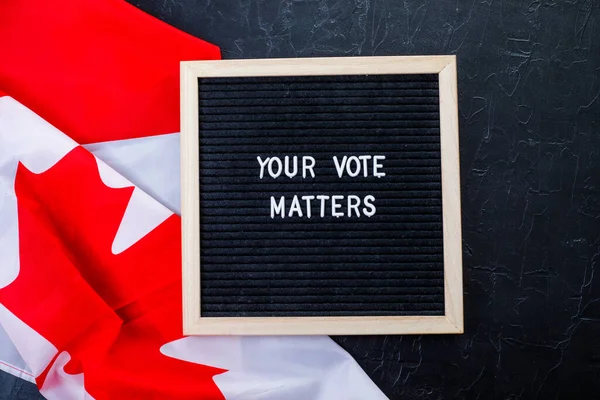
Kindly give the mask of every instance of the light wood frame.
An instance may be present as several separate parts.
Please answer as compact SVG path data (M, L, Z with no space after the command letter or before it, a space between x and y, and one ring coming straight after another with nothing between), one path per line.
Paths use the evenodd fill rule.
M181 188L183 287L183 330L185 335L305 335L325 334L332 335L411 334L454 334L463 333L463 297L461 219L457 93L456 56L400 56L396 57L363 57L192 61L181 62ZM198 78L209 77L335 75L374 74L419 74L424 73L439 74L439 82L443 223L445 316L279 317L201 317L200 298L200 236Z

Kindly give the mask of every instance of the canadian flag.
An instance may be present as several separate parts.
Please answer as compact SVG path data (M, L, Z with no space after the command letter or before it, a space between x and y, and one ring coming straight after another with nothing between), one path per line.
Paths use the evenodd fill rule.
M174 29L119 0L95 0L67 1L20 0L0 2L0 151L0 369L36 383L46 399L82 399L381 399L385 398L351 357L328 337L184 337L182 333L179 206L178 67L181 60L220 58L219 48Z

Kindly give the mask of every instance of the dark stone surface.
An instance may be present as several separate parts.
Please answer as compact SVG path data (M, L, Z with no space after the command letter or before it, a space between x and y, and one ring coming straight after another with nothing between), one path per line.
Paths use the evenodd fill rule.
M43 400L44 398L39 393L36 386L32 383L26 381L15 377L0 370L0 400Z
M466 334L458 336L335 337L391 399L600 399L600 3L596 0L415 1L335 0L309 1L183 0L137 0L132 3L174 26L219 45L225 58L430 54L458 54L463 212L464 264ZM0 387L5 388L10 378L3 374Z
M600 398L600 3L596 1L380 1L358 0L354 1L138 0L134 4L174 26L219 45L225 58L433 54L454 54L458 56L463 218L466 334L459 336L336 337L336 341L349 351L391 399L493 398L502 399Z

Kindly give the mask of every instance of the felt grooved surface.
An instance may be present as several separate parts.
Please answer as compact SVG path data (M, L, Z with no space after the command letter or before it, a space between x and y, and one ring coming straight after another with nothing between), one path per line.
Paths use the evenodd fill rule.
M284 316L294 317L331 316L331 317L348 315L347 313L346 313L324 309L320 310L305 310L301 311L289 310L276 312L274 311L242 311L238 310L234 311L208 311L204 312L204 316L217 317L261 317ZM416 311L412 310L408 311L400 310L377 310L377 316L412 316L416 315L423 316L438 316L441 314L437 311L423 310ZM375 314L371 311L354 310L356 311L352 311L352 316L372 316Z
M199 113L201 228L201 315L207 317L444 315L444 290L438 78L435 74L421 75L381 75L236 78L199 78ZM293 195L374 195L377 212L371 217L332 217L329 209L321 219L319 202L313 202L310 219L296 216L270 219L270 197L286 196L287 212ZM315 178L288 177L283 173L276 180L269 176L259 179L260 168L257 159L275 156L282 158L298 156L298 169L301 175L302 155L312 156L316 161ZM364 154L385 156L382 178L361 175L351 178L338 176L331 158Z

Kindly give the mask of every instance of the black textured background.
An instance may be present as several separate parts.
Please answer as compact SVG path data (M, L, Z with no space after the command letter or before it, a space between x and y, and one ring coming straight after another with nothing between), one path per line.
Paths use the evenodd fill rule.
M391 399L600 399L600 3L596 0L452 0L383 1L369 0L274 1L238 0L137 0L132 3L176 27L221 46L224 58L291 57L363 55L452 54L458 55L459 101L461 150L466 333L460 336L335 337ZM3 383L13 379L3 374Z
M439 91L438 74L415 75L383 75L204 78L199 79L199 109L201 314L206 317L444 315ZM338 175L333 159L362 155L386 157L380 161L382 177L373 176L373 160L357 172L358 176ZM295 176L291 179L284 173L294 166L280 166L280 176L273 178L266 170L261 180L258 156L262 161L272 157L296 159ZM369 217L361 211L349 215L346 198L353 194L360 203L369 195L373 197L374 214ZM305 200L299 199L303 217L288 214L293 198L312 194L311 218L307 218ZM338 204L341 217L333 217L331 199L321 208L319 195L342 196ZM314 176L302 172L302 158L307 155L315 157ZM284 218L278 215L271 216L271 197L278 201L284 196Z

